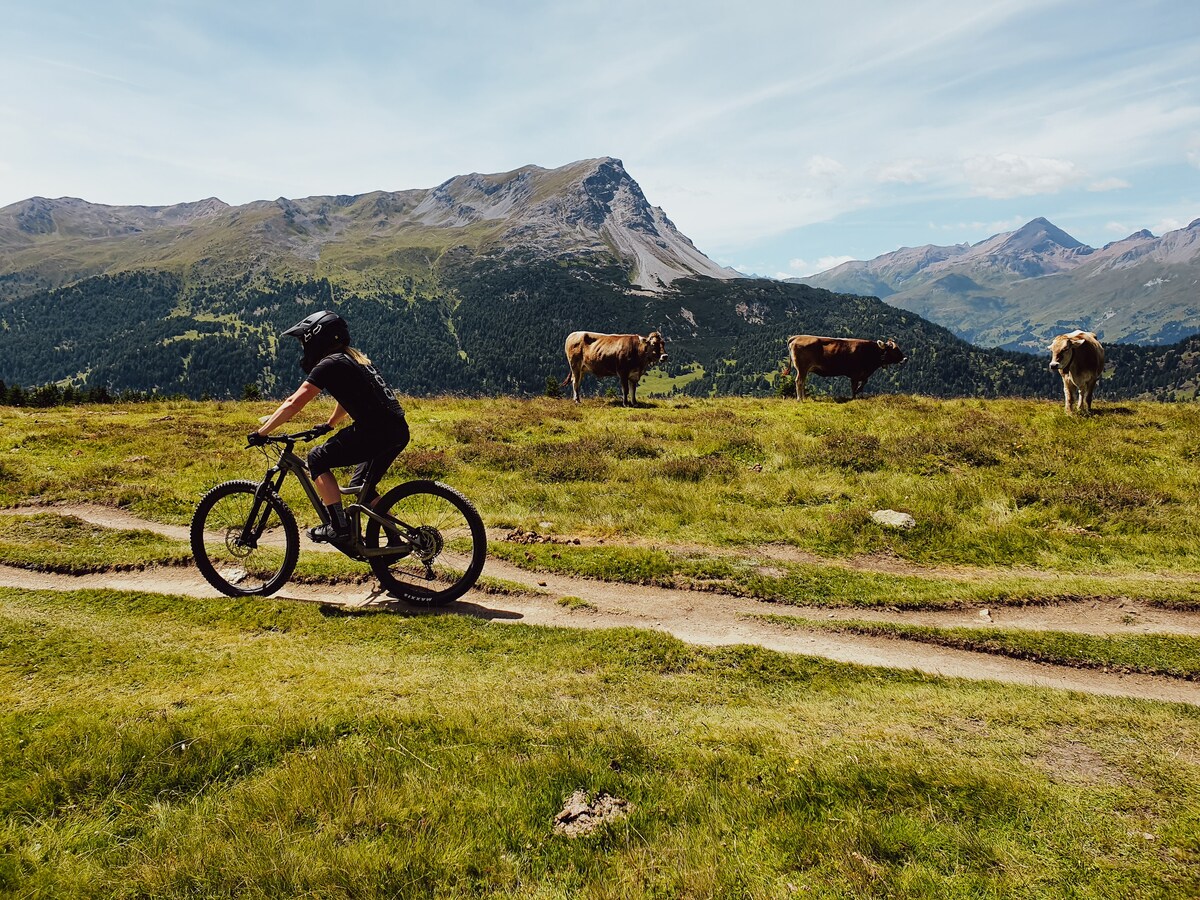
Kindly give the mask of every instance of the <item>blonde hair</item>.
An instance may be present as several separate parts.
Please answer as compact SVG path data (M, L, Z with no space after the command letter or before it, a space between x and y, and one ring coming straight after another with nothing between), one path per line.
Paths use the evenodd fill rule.
M342 351L360 364L365 365L371 365L370 359L363 353L357 349L352 347L347 347Z

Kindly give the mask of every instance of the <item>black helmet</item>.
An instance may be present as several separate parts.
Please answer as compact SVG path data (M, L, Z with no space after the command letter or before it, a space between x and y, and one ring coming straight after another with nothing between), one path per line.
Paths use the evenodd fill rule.
M304 350L301 367L307 373L326 355L349 346L350 336L347 322L338 314L326 309L312 314L290 328L284 331L283 335L294 336L299 340Z

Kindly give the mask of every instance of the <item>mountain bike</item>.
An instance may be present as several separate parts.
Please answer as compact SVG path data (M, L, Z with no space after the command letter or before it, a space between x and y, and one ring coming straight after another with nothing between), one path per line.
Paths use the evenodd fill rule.
M455 489L438 481L412 480L393 487L369 505L361 502L364 483L340 487L342 494L356 497L346 510L352 534L331 544L348 557L366 562L387 592L408 602L423 605L443 605L461 597L478 579L486 558L486 531L475 505ZM198 503L190 528L191 547L200 572L211 586L229 596L270 596L290 579L298 560L301 538L294 514L279 493L289 473L295 476L321 522L329 523L329 515L312 482L305 462L293 452L296 443L315 439L325 432L314 429L293 434L269 436L260 448L271 464L261 481L234 480L212 487Z

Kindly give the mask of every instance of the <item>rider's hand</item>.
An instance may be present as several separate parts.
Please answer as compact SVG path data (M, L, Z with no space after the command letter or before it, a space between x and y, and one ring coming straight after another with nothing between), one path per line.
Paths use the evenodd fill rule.
M247 445L251 447L266 445L268 439L266 435L263 435L256 431L248 433L247 438Z
M313 435L317 437L322 436L331 432L335 429L327 423L321 423L313 428L312 431Z

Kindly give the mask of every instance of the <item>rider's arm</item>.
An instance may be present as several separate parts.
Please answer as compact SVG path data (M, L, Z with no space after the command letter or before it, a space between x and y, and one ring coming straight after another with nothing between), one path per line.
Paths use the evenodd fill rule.
M328 419L326 424L332 429L343 419L349 414L340 403L336 404L335 409Z
M276 409L258 429L258 433L264 435L268 434L275 428L288 421L310 401L320 394L321 388L311 382L306 381Z

